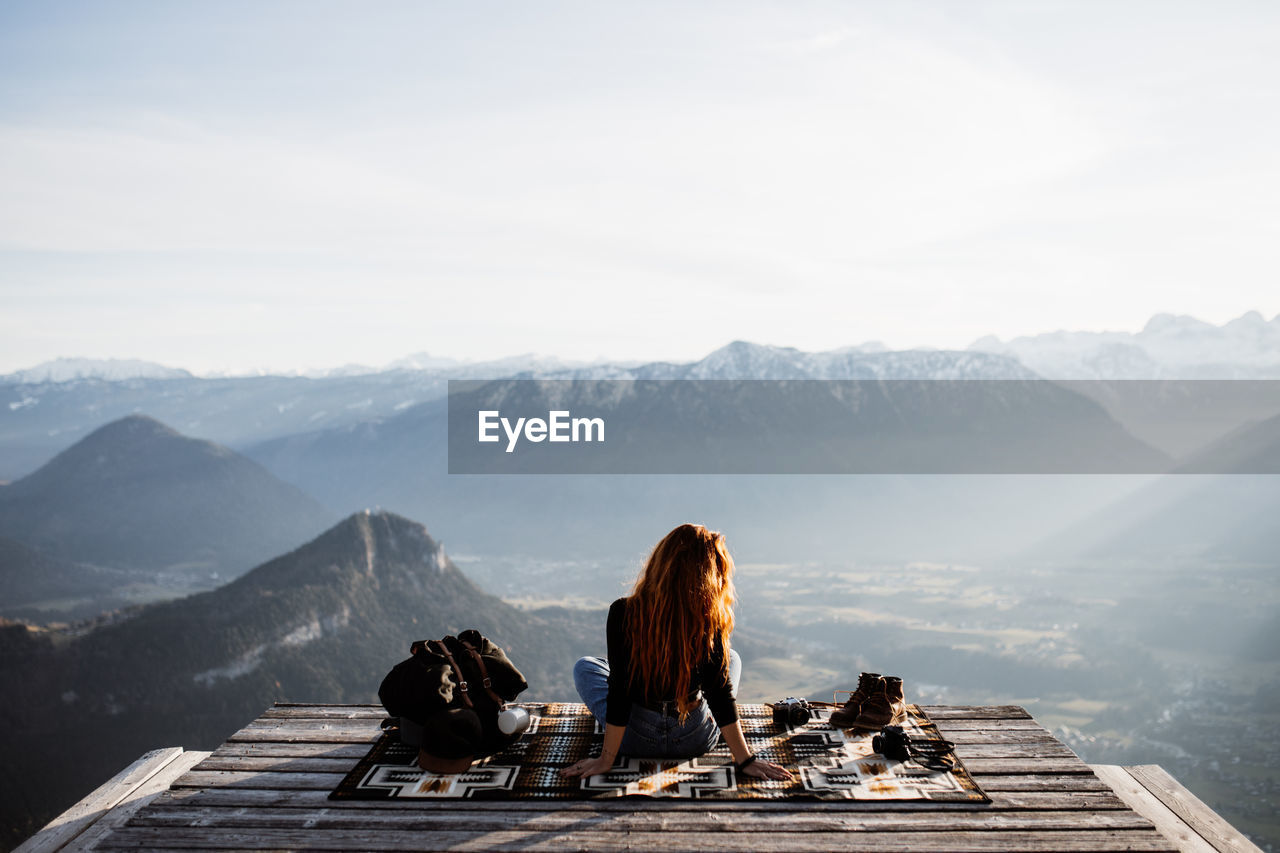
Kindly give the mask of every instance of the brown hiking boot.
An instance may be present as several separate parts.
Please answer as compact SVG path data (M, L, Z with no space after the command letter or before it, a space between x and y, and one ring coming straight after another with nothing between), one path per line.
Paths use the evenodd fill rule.
M861 711L862 705L879 686L882 677L879 673L862 672L856 688L842 707L831 713L829 720L832 726L836 728L847 728L851 727Z
M906 719L905 702L901 677L885 676L880 679L877 688L862 704L860 712L852 724L854 728L878 730L887 725L899 724Z

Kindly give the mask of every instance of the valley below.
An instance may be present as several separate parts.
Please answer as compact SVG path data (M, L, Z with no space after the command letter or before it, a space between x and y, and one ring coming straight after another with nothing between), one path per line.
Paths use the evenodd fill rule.
M1021 705L1090 764L1159 764L1267 850L1280 846L1280 790L1275 773L1280 749L1280 664L1274 651L1280 643L1280 593L1275 584L1276 567L1261 564L1141 563L1080 562L1014 567L908 563L753 563L741 554L736 581L740 599L735 640L746 661L740 700L759 703L796 695L831 702L834 691L852 689L861 670L902 675L910 702ZM626 591L640 561L559 561L498 555L467 554L454 557L461 569L516 607L535 608L555 601L598 610Z

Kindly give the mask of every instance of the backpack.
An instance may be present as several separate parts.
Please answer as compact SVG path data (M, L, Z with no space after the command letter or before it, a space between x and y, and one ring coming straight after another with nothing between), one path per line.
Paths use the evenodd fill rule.
M396 730L402 743L419 747L419 766L439 772L462 772L475 758L496 753L517 740L521 734L506 735L498 728L498 716L506 702L513 701L529 684L500 647L473 628L437 641L420 640L411 644L410 657L396 665L383 679L378 696L392 720L384 721L383 729Z

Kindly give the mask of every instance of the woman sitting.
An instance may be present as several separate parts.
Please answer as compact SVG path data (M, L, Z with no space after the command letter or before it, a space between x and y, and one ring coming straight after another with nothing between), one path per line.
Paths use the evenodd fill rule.
M574 667L575 685L584 702L605 730L601 756L580 761L561 771L567 777L585 777L609 771L618 753L639 757L688 758L708 752L723 735L740 775L779 780L792 778L790 772L780 765L755 758L749 751L738 719L735 698L742 662L728 644L734 621L733 563L721 534L698 525L684 524L671 531L655 546L629 597L619 599L610 606L607 624L608 661L593 657L581 658Z

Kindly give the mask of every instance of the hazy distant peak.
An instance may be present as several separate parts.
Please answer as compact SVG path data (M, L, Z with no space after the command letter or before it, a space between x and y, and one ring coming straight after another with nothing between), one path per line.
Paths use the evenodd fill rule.
M719 363L762 357L777 357L792 358L801 354L799 350L791 347L780 347L771 345L759 344L742 340L736 340L713 351L701 359L701 363Z
M113 488L112 484L141 477L171 477L173 471L184 471L190 476L209 465L235 464L259 467L229 449L213 442L187 436L146 414L131 414L101 426L61 452L44 466L9 487L17 494L28 490L91 493L100 488Z
M1017 337L1006 343L991 335L973 342L969 350L1004 354L1015 357L1043 377L1055 379L1193 379L1280 378L1280 315L1268 323L1256 309L1219 326L1185 315L1155 314L1137 334L1114 331L1088 332L1057 331L1040 335Z
M885 353L890 351L889 347L880 340L871 340L859 344L841 348L831 351L834 354L856 353L875 354Z
M1185 332L1189 331L1198 332L1210 330L1216 328L1212 324L1187 315L1176 315L1161 313L1152 316L1145 326L1140 334L1161 334ZM1255 314L1258 312L1249 312Z
M110 422L91 432L59 456L71 455L81 459L96 457L100 466L103 461L120 456L130 456L139 459L165 452L170 452L219 457L234 455L233 451L213 442L188 436L148 415L135 413Z
M99 441L127 436L137 438L178 437L182 434L151 416L136 412L106 424L89 434L84 440L94 440Z
M1268 323L1260 312L1256 310L1252 310L1247 312L1239 317L1227 322L1224 327L1249 328L1259 328L1267 326ZM1280 314L1277 315L1272 322L1280 321Z
M437 370L450 368L463 363L458 359L433 355L426 352L419 352L401 358L389 363L385 369L390 370Z
M70 446L37 470L0 490L0 535L8 535L58 557L132 569L205 566L218 572L236 574L310 535L330 521L333 515L293 486L280 481L255 462L222 445L186 436L147 415L133 414L107 423Z
M100 379L114 381L142 378L153 379L170 379L193 378L189 371L135 359L95 359L63 357L41 363L33 367L18 371L2 378L9 382L30 384L67 382L84 379Z

